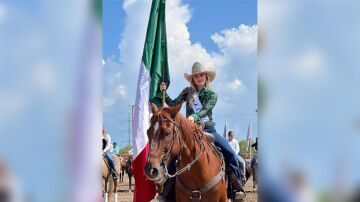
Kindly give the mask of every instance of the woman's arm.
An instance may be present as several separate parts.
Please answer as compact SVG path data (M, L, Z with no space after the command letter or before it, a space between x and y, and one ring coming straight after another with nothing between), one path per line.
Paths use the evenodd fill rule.
M165 98L166 104L168 104L170 106L174 106L184 101L186 101L186 98L189 92L189 87L186 87L179 95L177 98L173 100L166 94L166 100Z

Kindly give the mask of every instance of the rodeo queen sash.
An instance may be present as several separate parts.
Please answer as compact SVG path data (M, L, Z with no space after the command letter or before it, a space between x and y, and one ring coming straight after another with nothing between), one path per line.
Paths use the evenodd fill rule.
M197 113L200 112L203 107L201 102L200 101L198 92L195 92L192 96L192 100L193 100L192 104L192 108L196 114ZM200 119L201 124L202 123L204 123L210 121L209 117L207 116Z

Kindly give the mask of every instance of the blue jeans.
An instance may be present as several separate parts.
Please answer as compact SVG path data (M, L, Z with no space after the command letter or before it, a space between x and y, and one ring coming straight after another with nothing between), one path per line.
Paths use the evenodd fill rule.
M110 165L109 165L111 169L114 173L115 175L117 174L116 171L115 165L116 165L114 160L110 151L109 150L105 152L105 155Z
M243 173L242 173L245 177L246 175L246 170L245 161L240 155L236 155L237 159L239 163L239 167L241 168Z
M214 135L215 139L215 145L219 147L220 147L222 153L225 159L225 161L229 166L231 170L234 174L237 179L239 180L241 179L240 170L239 166L237 162L237 155L226 140L216 132L215 128L213 126L211 127L206 126L203 130Z

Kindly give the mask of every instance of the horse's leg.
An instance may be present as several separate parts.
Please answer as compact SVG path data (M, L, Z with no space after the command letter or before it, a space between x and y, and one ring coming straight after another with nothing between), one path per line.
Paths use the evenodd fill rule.
M256 188L258 188L258 180L257 169L259 168L256 168L256 174L255 172L256 180Z
M113 202L114 198L114 181L109 181L109 195L108 199L109 197L109 202Z
M118 180L114 181L114 190L113 190L115 195L115 199L114 202L115 202L119 201L117 199L117 183L118 185L117 181Z
M129 192L131 192L131 188L132 180L131 181L132 176L129 174L128 173L129 181Z
M108 179L105 179L105 192L104 201L107 202L108 202L108 188L109 184Z
M119 182L121 182L121 169L119 174L118 175L119 180L118 178Z
M255 167L253 169L253 191L256 191L257 179L257 174L256 173L257 171Z
M123 182L124 178L125 171L125 167L124 169L123 167L122 174L121 182Z

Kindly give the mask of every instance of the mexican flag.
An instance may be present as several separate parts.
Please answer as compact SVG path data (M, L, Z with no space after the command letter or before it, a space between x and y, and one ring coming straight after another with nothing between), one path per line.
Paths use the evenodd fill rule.
M133 145L133 169L135 180L134 202L147 202L154 198L155 194L155 187L154 183L148 180L145 175L144 168L146 161L149 148L148 140L146 132L149 127L150 116L151 110L150 103L154 103L159 106L161 105L162 93L159 88L160 83L164 81L169 86L170 79L169 74L167 55L166 27L165 22L165 0L153 0L148 24L142 59L138 78L137 89L134 112Z

